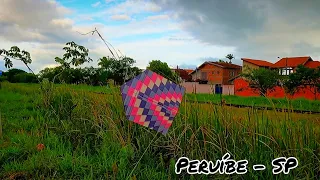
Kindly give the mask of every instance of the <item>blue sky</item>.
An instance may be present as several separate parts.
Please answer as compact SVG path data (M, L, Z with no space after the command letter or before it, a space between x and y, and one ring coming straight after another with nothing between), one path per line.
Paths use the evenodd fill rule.
M154 59L159 59L166 62L172 67L180 66L187 68L193 68L202 62L204 57L216 57L224 58L226 53L232 53L233 49L229 47L222 47L209 45L196 40L186 32L180 28L179 21L175 19L158 5L150 1L118 0L88 0L84 1L80 0L59 0L52 1L54 5L48 5L42 2L41 6L49 6L50 10L46 18L50 21L54 21L56 26L50 28L61 28L68 34L64 35L46 29L41 35L50 36L50 40L43 42L32 39L27 40L19 39L13 40L6 38L3 43L7 49L13 45L24 48L30 52L34 62L31 66L37 72L46 67L53 67L57 65L53 60L55 56L62 56L63 53L62 48L65 42L74 41L90 49L90 56L96 61L85 66L96 66L98 58L109 55L108 49L98 37L89 35L80 37L77 31L83 33L89 32L96 27L105 39L124 54L136 60L136 66L143 68L147 67L148 62ZM37 17L46 12L37 7L38 3L34 3L35 11L39 10ZM23 68L23 64L16 62L16 67ZM33 27L25 27L25 29L19 29L19 31L24 31ZM0 62L0 66L3 66L3 62ZM28 2L23 0L22 4ZM30 15L30 19L35 18ZM39 27L44 29L48 27ZM36 29L31 32L36 32ZM44 1L49 3L50 1Z
M225 59L226 54L232 53L235 57L233 63L241 65L241 57L267 60L274 63L278 57L295 56L310 56L316 59L320 59L320 24L318 20L320 14L317 8L317 2L305 4L297 0L290 0L290 6L283 2L273 0L267 1L245 0L237 1L227 0L223 1L217 0L199 1L171 0L47 0L11 0L2 2L0 9L0 48L8 49L15 45L31 53L33 61L30 66L37 72L44 68L57 66L53 58L63 56L63 48L66 42L73 41L88 48L90 57L95 61L85 66L96 66L99 58L110 55L107 48L97 35L80 36L79 32L84 33L97 29L107 41L124 54L136 60L136 67L145 68L149 61L156 59L166 62L172 67L193 68L207 60ZM15 62L14 67L25 69L22 63ZM0 61L0 69L4 69L3 61Z

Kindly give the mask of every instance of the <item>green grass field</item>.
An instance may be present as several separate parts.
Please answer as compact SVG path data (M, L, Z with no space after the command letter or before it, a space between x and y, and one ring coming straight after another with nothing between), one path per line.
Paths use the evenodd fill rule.
M226 102L226 104L241 105L252 106L269 107L289 109L300 110L320 112L320 101L318 100L297 99L290 100L283 98L275 98L253 97L244 97L229 95L222 95L222 97ZM66 86L71 89L79 91L86 91L100 93L118 93L117 91L119 88L103 86L99 86L77 85L67 85L59 84L55 87L61 88ZM186 99L195 101L204 102L211 102L217 104L221 103L221 99L220 95L210 94L186 94ZM31 90L36 90L40 88L40 84L24 84L11 84L11 86L23 86Z
M290 100L283 98L275 98L253 97L244 97L229 95L223 95L222 97L226 102L228 104L239 105L254 106L267 107L271 107L283 109L289 109L300 110L311 111L320 112L320 101L318 100L296 99ZM201 101L207 102L208 101L215 103L220 103L221 99L220 95L204 94L188 94L188 99L192 100Z
M190 103L184 101L181 105L179 112L166 136L159 134L154 131L126 120L123 110L122 102L118 88L111 88L68 85L56 85L52 87L48 84L41 89L39 85L2 83L0 91L0 111L1 115L0 136L0 179L20 178L33 179L141 179L276 179L311 179L319 177L320 165L320 115L286 113L248 108L223 107L212 104ZM175 174L174 169L175 162L179 157L184 156L190 159L204 159L214 161L221 158L228 151L235 160L247 159L249 163L248 172L243 175L199 175ZM287 175L282 174L276 175L272 174L271 160L281 156L295 156L299 162L299 166ZM227 103L239 103L251 105L267 105L268 100L261 98L244 98L232 96L225 96ZM319 106L319 101L293 100L292 107L316 110ZM198 95L197 100L205 100L217 103L220 99L216 96ZM267 169L263 171L252 171L252 164L265 164ZM184 100L195 99L194 95L185 95ZM154 137L156 138L144 155L142 155ZM37 150L38 143L45 146L42 151ZM278 106L284 107L285 100L279 100ZM97 94L93 92L103 92L108 94ZM136 169L132 171L137 163Z

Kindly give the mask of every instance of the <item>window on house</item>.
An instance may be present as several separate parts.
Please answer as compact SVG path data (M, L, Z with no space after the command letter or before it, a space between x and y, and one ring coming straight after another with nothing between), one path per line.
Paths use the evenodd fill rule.
M218 76L220 73L220 71L217 71Z
M213 76L215 74L213 70L212 72Z
M233 69L231 72L230 70L230 75L231 77L235 76L235 71Z
M279 75L289 75L293 73L293 68L289 67L287 68L283 68L279 69Z

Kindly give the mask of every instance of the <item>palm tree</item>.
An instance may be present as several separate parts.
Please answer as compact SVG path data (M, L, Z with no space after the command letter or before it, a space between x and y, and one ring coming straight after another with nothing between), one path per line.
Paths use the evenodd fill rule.
M226 58L229 59L229 63L231 63L231 60L235 58L234 57L233 54L228 54L227 53Z

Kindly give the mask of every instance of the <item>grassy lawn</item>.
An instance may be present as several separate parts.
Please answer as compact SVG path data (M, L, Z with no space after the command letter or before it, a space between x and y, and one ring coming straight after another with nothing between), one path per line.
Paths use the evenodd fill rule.
M299 110L311 111L320 112L320 100L295 99L289 101L284 98L276 98L254 97L245 97L229 95L223 95L222 97L226 102L228 104L239 105L254 106L269 107ZM99 93L116 93L120 94L119 88L115 87L97 86L79 85L71 85L57 84L56 87L59 88L63 88L67 87L77 91L87 91ZM207 102L210 102L218 104L221 102L220 95L210 94L186 94L185 98L188 100ZM26 91L30 90L35 91L40 88L40 84L25 84L22 83L18 84L12 84L9 86L17 86L21 88L26 88Z
M320 112L320 101L318 100L297 99L293 99L289 101L287 99L283 98L276 98L254 97L245 97L229 95L223 95L222 97L226 102L228 104L241 105L252 106L271 107L288 109L301 110ZM189 100L209 102L218 103L220 103L221 100L220 95L210 94L188 94L187 97Z
M159 179L224 179L229 178L238 179L309 179L319 177L320 163L320 123L320 115L286 113L248 108L221 107L213 104L204 104L183 102L171 128L166 136L158 134L154 131L126 120L119 91L115 89L109 90L109 94L97 94L90 91L98 92L101 87L97 87L93 90L83 86L60 85L53 89L40 90L38 85L12 84L2 84L0 91L0 105L2 132L0 139L0 179L11 178L88 179ZM190 159L209 160L214 162L222 157L226 152L230 153L235 160L247 159L249 161L248 172L243 175L200 175L174 174L174 164L178 158L184 156ZM299 166L288 174L273 175L271 163L273 158L295 156L299 162ZM266 164L266 171L252 171L252 164ZM217 96L207 97L200 95L204 100L217 101ZM156 137L146 153L142 155L154 137ZM37 150L38 144L44 144L44 150ZM225 96L226 101L230 100L237 97ZM138 161L136 169L131 172ZM191 94L186 97L191 99Z

